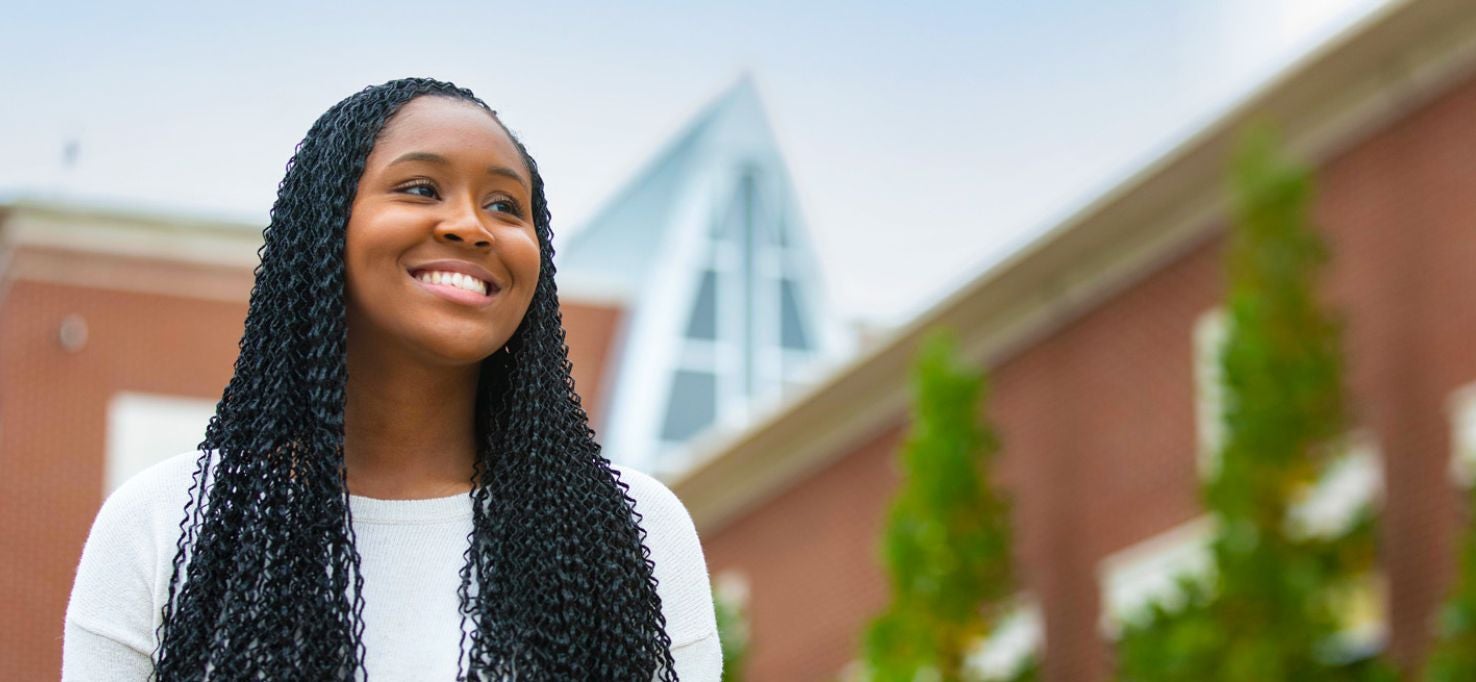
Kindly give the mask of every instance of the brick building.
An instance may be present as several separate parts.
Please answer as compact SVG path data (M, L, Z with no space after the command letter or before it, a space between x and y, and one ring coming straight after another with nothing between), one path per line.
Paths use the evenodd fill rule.
M1222 291L1219 253L1224 228L1226 152L1246 123L1262 117L1277 121L1293 149L1317 166L1316 218L1334 253L1324 292L1342 311L1360 454L1347 497L1383 501L1383 546L1366 640L1412 669L1428 647L1430 618L1450 583L1465 492L1476 450L1476 141L1476 6L1457 0L1395 1L1284 74L1201 133L812 387L781 385L783 402L734 409L746 418L696 435L695 467L670 481L693 513L718 582L746 585L753 628L752 680L831 680L858 656L860 630L886 599L875 550L885 505L898 480L893 458L906 424L906 373L916 341L932 326L952 326L970 358L991 369L990 416L1005 442L1000 478L1015 500L1016 552L1022 578L1018 638L989 650L1006 658L1039 647L1047 680L1104 680L1110 675L1112 623L1159 588L1163 574L1193 565L1205 532L1197 495L1200 456L1208 440L1205 360ZM0 600L13 616L0 623L0 676L24 680L54 677L60 658L61 617L83 539L103 495L133 471L197 439L235 358L261 227L23 201L0 207L0 548ZM571 287L563 305L577 383L600 424L634 305L591 284ZM681 267L687 306L702 299L703 263L750 262L689 240ZM709 208L756 188L749 175L710 172L739 191L710 193ZM666 326L691 331L681 306ZM741 222L753 235L755 210L744 207Z
M1323 293L1343 316L1356 446L1340 480L1326 482L1332 506L1382 499L1380 569L1368 582L1367 607L1351 626L1362 645L1385 649L1406 671L1415 668L1429 647L1432 617L1451 582L1471 461L1476 455L1476 36L1476 4L1440 0L1395 1L1302 61L1184 144L957 292L769 419L736 437L708 443L697 467L672 482L695 516L717 582L746 584L752 628L751 679L770 681L833 679L857 658L864 624L886 604L886 586L876 553L886 504L899 479L894 458L907 422L907 369L918 339L934 325L954 328L968 356L992 373L989 416L1003 440L999 477L1013 499L1024 635L1009 646L1041 646L1045 680L1090 682L1111 677L1113 624L1163 584L1162 575L1201 561L1205 524L1198 498L1199 456L1214 427L1203 418L1210 374L1204 366L1223 292L1221 257L1227 202L1227 153L1248 123L1267 118L1278 125L1292 150L1315 166L1315 220L1332 250Z

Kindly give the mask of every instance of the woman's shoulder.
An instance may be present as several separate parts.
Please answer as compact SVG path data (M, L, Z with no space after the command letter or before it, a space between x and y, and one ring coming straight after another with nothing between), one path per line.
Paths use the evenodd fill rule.
M97 514L87 540L85 554L91 554L91 559L111 562L124 553L130 561L148 565L171 562L200 453L190 452L174 455L152 465L131 477L106 497Z
M680 525L692 526L692 522L686 507L676 495L665 484L655 477L630 466L612 463L611 467L617 474L619 480L627 485L629 497L635 501L636 511L644 517L657 516L653 521L662 521Z
M111 642L144 657L152 648L161 600L167 588L182 518L199 453L182 453L156 463L127 480L107 497L100 507L84 545L67 610L68 657L74 657L82 641L91 636L96 642Z
M190 452L174 455L152 465L131 477L106 497L97 514L84 547L82 568L106 567L104 573L124 569L154 585L163 577L164 568L171 567L200 452Z
M168 534L172 539L178 532L178 523L182 518L201 452L187 452L171 456L148 467L128 479L107 497L99 511L95 525L116 524L140 529L146 519L157 523L162 517L168 517Z
M707 567L697 530L684 504L666 485L654 477L631 467L611 464L621 481L626 484L642 527L646 532L646 545L649 550L667 623L667 630L674 647L697 641L715 632L716 626Z

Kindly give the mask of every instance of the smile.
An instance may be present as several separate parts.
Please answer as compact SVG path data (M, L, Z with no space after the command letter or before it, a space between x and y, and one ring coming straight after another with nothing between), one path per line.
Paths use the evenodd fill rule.
M452 302L474 306L481 306L490 303L499 290L495 284L465 274L438 270L425 270L411 273L411 277L422 287L429 292Z
M485 281L472 276L454 272L431 270L426 270L413 275L420 281L430 284L442 284L486 295L490 285Z

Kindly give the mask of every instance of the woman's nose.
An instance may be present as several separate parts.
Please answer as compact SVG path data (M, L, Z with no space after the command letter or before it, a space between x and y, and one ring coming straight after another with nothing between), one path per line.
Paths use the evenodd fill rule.
M439 241L470 245L478 249L491 247L493 240L492 233L485 227L478 212L479 208L469 202L458 202L460 208L440 221L435 228L435 238Z

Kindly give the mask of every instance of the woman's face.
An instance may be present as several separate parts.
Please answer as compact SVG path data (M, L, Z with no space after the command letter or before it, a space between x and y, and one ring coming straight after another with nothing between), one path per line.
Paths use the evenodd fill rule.
M373 353L402 351L429 365L464 365L477 363L501 348L517 328L529 306L540 272L540 252L531 212L530 174L510 137L485 110L469 102L426 95L406 103L388 123L366 161L346 230L345 256L350 346Z

